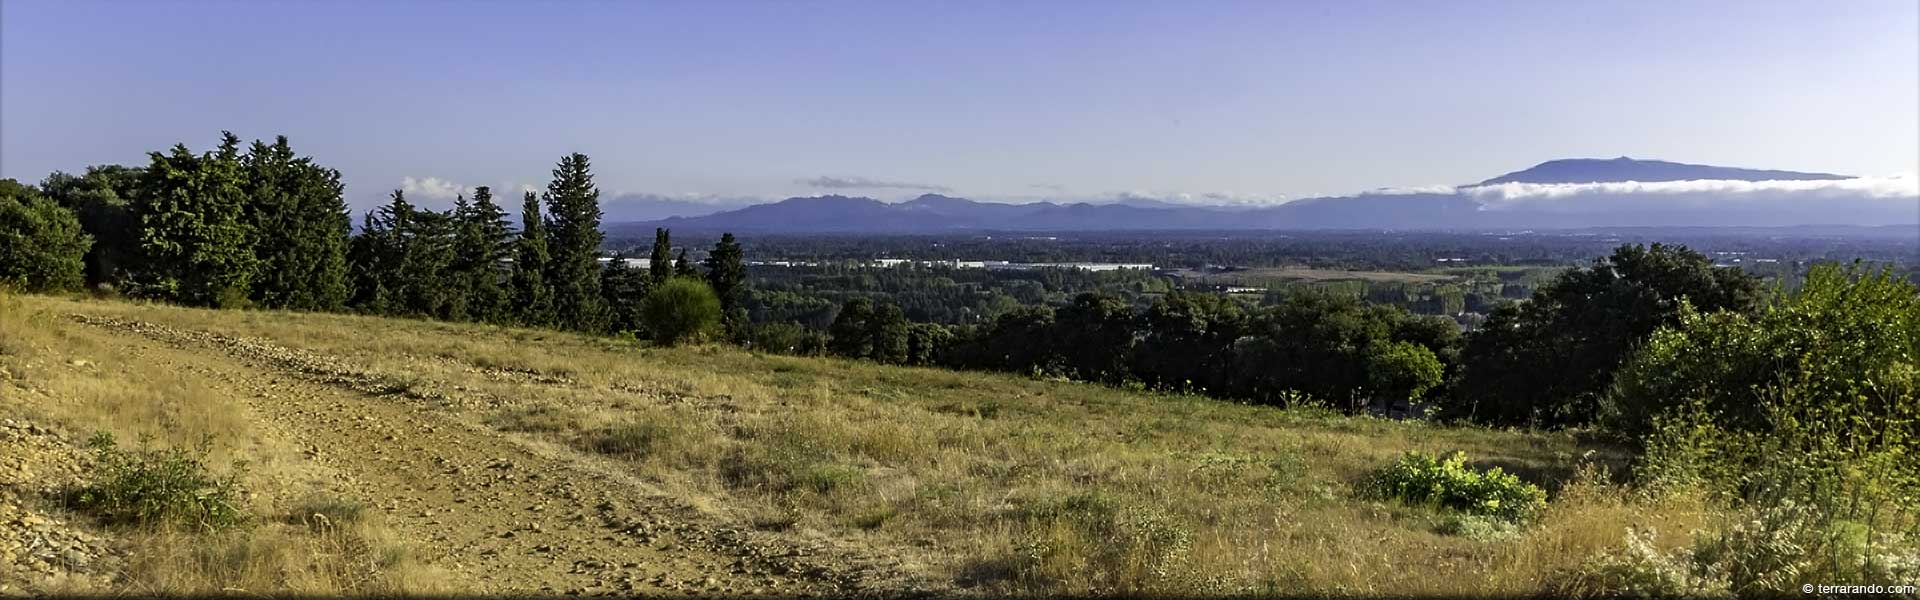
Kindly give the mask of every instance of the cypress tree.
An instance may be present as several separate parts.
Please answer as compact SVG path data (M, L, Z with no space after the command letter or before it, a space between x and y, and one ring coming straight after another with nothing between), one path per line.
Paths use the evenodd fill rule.
M609 326L612 331L625 331L636 332L643 329L642 309L644 300L650 289L647 274L629 267L624 254L616 254L607 264L601 274L601 290L608 310Z
M656 236L651 250L649 266L649 276L653 283L660 284L667 280L672 275L670 230L663 228L656 228Z
M545 278L549 257L546 230L539 201L533 192L525 192L522 214L522 227L516 242L516 255L510 280L513 299L519 321L527 325L542 326L554 323L552 291Z
M572 330L594 332L606 330L605 308L600 290L599 247L603 240L599 225L602 215L598 201L599 192L593 184L588 157L578 152L562 158L552 173L553 177L546 192L551 259L548 264L547 277L553 290L554 313L557 325Z
M693 278L698 278L699 274L692 264L687 255L687 250L683 248L680 252L673 266L673 274L676 277Z
M223 131L222 144L214 151L197 157L183 145L176 145L169 153L150 152L150 165L141 178L139 197L132 210L139 221L144 271L137 276L137 294L190 304L208 306L232 306L244 303L258 264L253 252L251 229L244 220L246 199L237 136Z
M285 136L279 136L271 147L256 140L242 162L246 176L246 219L254 234L253 251L260 261L259 271L252 284L250 299L260 306L306 310L334 310L340 308L347 295L346 256L349 222L337 171L319 166L307 157L296 157Z
M743 304L744 289L746 276L742 250L732 233L725 233L704 262L707 269L707 279L720 301L722 310L722 323L728 335L737 338L743 333L747 321Z

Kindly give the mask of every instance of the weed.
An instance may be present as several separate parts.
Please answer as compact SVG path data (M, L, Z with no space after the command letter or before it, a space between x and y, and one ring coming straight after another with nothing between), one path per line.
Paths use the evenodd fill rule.
M1413 504L1433 504L1474 514L1497 516L1516 520L1529 517L1545 505L1546 493L1539 487L1522 481L1497 467L1481 472L1466 466L1466 455L1460 451L1442 458L1424 452L1410 451L1394 464L1374 473L1362 486L1364 493L1374 497L1399 500Z
M92 483L70 490L66 496L69 504L110 524L125 525L182 525L213 531L244 525L249 519L242 506L240 481L245 468L238 463L227 477L215 476L208 471L202 460L210 448L211 440L205 441L193 452L177 449L156 450L144 447L133 452L119 449L112 435L101 431L88 444L95 454L96 475Z

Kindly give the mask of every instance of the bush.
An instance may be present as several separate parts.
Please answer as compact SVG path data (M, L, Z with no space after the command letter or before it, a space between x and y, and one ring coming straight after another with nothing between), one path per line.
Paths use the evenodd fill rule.
M1485 471L1476 471L1467 466L1465 453L1456 452L1444 458L1416 451L1406 453L1397 463L1375 473L1363 485L1363 492L1378 498L1395 499L1412 504L1431 504L1475 514L1494 516L1515 520L1529 517L1544 506L1546 497L1544 490L1496 467Z
M721 314L719 299L707 284L697 279L675 277L654 287L644 301L643 312L648 330L656 344L669 345L705 340L718 331Z
M232 473L219 478L208 471L201 458L208 451L208 442L203 442L193 453L178 449L157 450L145 448L129 451L119 449L113 437L105 432L96 435L88 444L95 454L96 476L93 483L68 491L68 503L111 524L191 526L208 530L220 530L244 524L247 520L242 504L241 465L236 464Z
M814 356L824 354L826 347L826 338L824 334L796 323L776 322L754 326L750 332L751 345L754 349L774 353L805 356Z
M79 288L84 282L85 255L92 244L92 238L84 233L76 216L70 211L39 195L35 189L9 179L0 181L0 284L15 285L25 291L53 291Z

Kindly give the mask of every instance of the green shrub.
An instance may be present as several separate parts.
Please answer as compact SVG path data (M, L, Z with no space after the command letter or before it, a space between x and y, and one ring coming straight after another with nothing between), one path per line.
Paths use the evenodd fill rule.
M1546 497L1544 490L1496 467L1485 471L1476 471L1466 465L1466 454L1457 452L1443 458L1412 450L1401 457L1398 462L1375 473L1364 482L1363 491L1374 497L1399 500L1412 504L1431 504L1475 514L1488 515L1517 520L1530 516L1544 505Z
M176 449L157 450L146 448L130 451L119 449L112 435L101 432L88 443L95 454L95 474L92 483L70 490L67 495L69 504L110 524L125 525L177 525L216 530L242 525L248 520L241 500L243 493L240 484L243 468L238 463L229 475L221 477L210 474L201 457L207 453L209 442L204 442L193 452Z
M673 345L686 342L697 342L708 338L718 331L721 314L719 299L706 283L698 279L677 277L655 286L648 294L642 308L647 328L655 342L662 345Z
M83 231L80 222L73 212L40 195L35 188L8 179L0 181L0 284L16 286L26 291L50 291L76 289L83 285L84 259L93 239Z

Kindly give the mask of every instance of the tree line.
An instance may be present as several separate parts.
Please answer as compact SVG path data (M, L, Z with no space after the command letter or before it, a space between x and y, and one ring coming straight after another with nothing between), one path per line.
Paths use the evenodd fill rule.
M740 246L730 233L722 236L701 268L689 263L684 248L674 261L670 231L658 230L648 270L629 269L623 256L602 260L599 197L587 156L576 153L561 158L544 193L525 192L517 232L488 186L458 197L450 210L434 210L413 204L397 189L387 203L362 215L360 231L353 232L339 172L295 153L283 135L270 144L255 140L243 153L239 138L227 131L213 150L195 154L183 144L149 155L145 167L95 166L79 176L54 172L38 186L0 180L0 283L30 291L68 290L88 286L138 297L195 306L335 311L548 327L581 332L646 335L666 344L706 337L743 335L745 274Z

